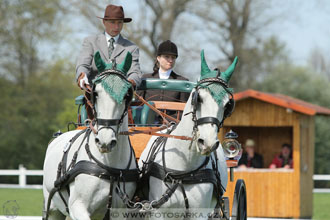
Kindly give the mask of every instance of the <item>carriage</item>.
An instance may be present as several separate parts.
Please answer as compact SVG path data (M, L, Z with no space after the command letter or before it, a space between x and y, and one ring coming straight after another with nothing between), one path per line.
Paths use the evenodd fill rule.
M95 121L84 120L87 115L84 107L85 99L81 96L76 99L76 104L79 104L77 129L61 135L53 141L47 151L44 168L46 177L44 177L45 219L62 219L66 214L75 219L103 219L102 214L107 213L105 218L123 217L111 215L114 208L120 208L122 215L127 208L130 212L147 213L154 213L160 210L167 214L174 210L178 215L174 218L223 219L246 219L246 190L244 180L237 180L230 215L229 198L222 196L227 186L229 168L231 182L233 178L233 167L237 166L241 152L240 145L236 140L237 134L231 131L227 133L221 149L218 136L224 120L234 110L234 101L228 82L234 70L237 60L223 73L209 70L202 51L202 62L201 79L197 83L175 80L144 79L137 90L159 89L191 93L187 103L152 101L146 101L133 92L123 73L129 69L129 57L115 68L106 64L100 59L97 65L100 75L95 81L91 98L95 113ZM173 216L149 215L148 218L173 218ZM165 113L175 111L175 118ZM85 152L81 153L82 146L85 145ZM196 215L191 215L193 209ZM132 96L136 97L131 103ZM108 108L115 105L113 110ZM61 149L58 145L65 146Z

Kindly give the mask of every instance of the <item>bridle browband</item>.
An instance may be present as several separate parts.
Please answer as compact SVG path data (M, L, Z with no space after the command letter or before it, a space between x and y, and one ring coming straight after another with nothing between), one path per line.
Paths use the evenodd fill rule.
M192 104L193 108L192 115L192 119L194 122L194 133L196 133L199 125L211 123L216 125L218 130L219 131L222 126L225 119L230 116L233 111L235 103L232 92L228 89L228 84L223 79L216 77L214 78L207 78L199 81L192 96ZM229 102L225 105L225 108L222 120L220 121L218 118L214 117L202 117L197 119L196 113L197 109L198 99L198 93L200 88L202 88L201 84L206 84L206 87L207 86L214 83L219 83L223 88L230 96Z

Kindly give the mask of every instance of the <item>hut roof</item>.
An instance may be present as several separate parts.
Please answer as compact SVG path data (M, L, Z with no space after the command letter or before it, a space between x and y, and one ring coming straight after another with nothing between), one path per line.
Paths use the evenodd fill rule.
M280 106L286 108L291 109L294 111L308 115L330 115L330 109L313 104L294 98L280 94L275 94L257 91L255 90L250 89L242 92L236 93L234 95L235 100L238 101L249 98L253 98L266 102Z

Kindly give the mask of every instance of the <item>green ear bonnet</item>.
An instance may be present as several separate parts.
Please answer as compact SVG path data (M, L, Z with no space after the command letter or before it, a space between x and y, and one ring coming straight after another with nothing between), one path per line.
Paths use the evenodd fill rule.
M95 64L98 70L97 78L93 80L93 83L96 84L100 83L108 95L110 95L116 102L121 104L124 98L128 91L132 86L132 84L117 74L122 74L126 78L127 73L131 66L132 62L132 56L130 52L127 52L126 56L124 60L121 64L115 65L114 69L112 63L108 64L104 62L100 55L99 51L97 51L94 56ZM112 70L117 73L111 73ZM110 74L102 74L106 72Z
M212 96L219 106L221 106L223 99L223 98L227 93L227 92L221 84L217 83L209 83L211 82L206 80L206 79L213 78L218 78L226 84L228 84L229 81L235 69L238 59L236 56L233 62L228 68L225 72L221 72L220 76L218 76L218 71L214 70L210 70L206 62L204 54L204 50L202 50L201 53L201 75L200 80L197 84L198 86L206 89L210 92ZM232 93L233 93L233 89L231 88L226 88Z

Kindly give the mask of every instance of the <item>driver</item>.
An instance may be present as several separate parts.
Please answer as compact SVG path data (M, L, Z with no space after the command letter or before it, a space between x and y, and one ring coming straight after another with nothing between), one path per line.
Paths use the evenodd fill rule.
M105 62L109 63L113 61L120 64L124 59L128 51L132 54L132 64L127 74L128 80L132 83L134 87L138 86L141 82L141 72L139 62L139 48L133 43L125 38L120 34L124 23L132 22L132 18L125 18L123 7L110 4L105 9L104 17L99 17L103 22L105 32L100 34L90 36L84 39L81 51L80 51L76 66L76 78L78 86L83 90L90 90L90 84L98 72L94 62L94 55L98 50L102 58ZM87 107L88 116L91 120L92 114L92 110Z

